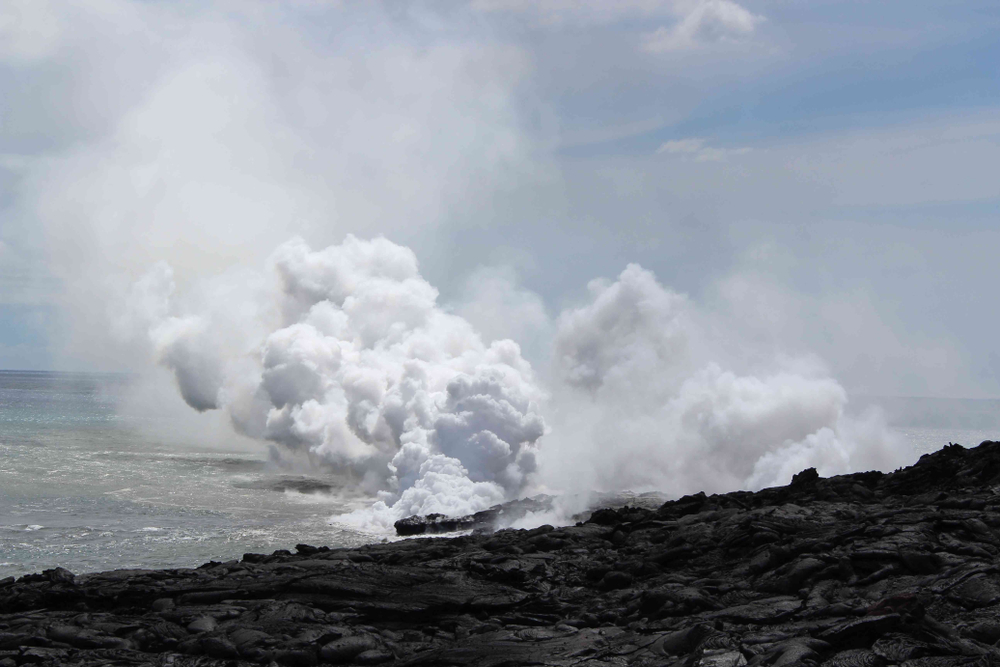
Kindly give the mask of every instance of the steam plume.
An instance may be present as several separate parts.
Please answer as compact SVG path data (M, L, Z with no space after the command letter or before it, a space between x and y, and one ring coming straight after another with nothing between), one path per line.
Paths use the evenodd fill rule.
M439 307L437 290L421 277L413 251L382 238L367 241L348 236L344 242L315 252L298 238L281 245L272 255L253 293L260 302L246 322L220 322L214 311L175 313L171 270L161 263L134 286L133 303L145 305L149 336L159 362L172 370L183 398L195 410L224 409L238 432L301 452L343 472L379 496L374 508L351 520L382 525L411 514L474 512L537 488L561 491L656 489L673 495L698 490L719 491L783 483L807 465L830 475L861 467L885 468L905 461L905 452L874 415L862 421L846 417L846 392L816 361L783 358L754 375L725 370L715 359L724 356L707 331L704 317L688 299L661 286L650 272L630 264L615 281L592 281L589 302L561 313L555 324L550 387L544 390L514 340L498 340L487 346L468 321ZM547 437L543 409L556 428Z
M703 490L720 491L787 483L793 473L814 465L824 476L856 469L893 467L907 460L906 448L884 428L875 413L858 420L846 416L847 394L816 360L777 358L750 375L725 369L719 361L728 356L726 348L745 344L731 321L722 337L709 324L710 319L685 297L662 287L650 272L632 264L614 282L592 281L589 303L561 314L554 342L555 394L552 436L543 449L541 476L551 484L608 490L655 489L675 495Z
M136 303L157 303L147 329L159 360L173 371L183 398L195 409L227 409L235 427L244 434L303 451L341 470L349 470L365 486L379 490L378 516L388 519L433 512L463 513L484 509L522 491L536 466L536 443L545 430L537 405L543 394L516 343L505 339L486 346L465 319L444 312L437 304L437 291L420 276L413 252L381 238L366 242L350 236L341 244L314 252L299 238L279 246L269 261L270 286L257 294L272 301L254 312L279 314L273 331L263 321L247 322L240 329L265 332L247 356L225 356L232 346L211 344L220 338L209 314L171 313L172 284L169 268L160 264L136 286Z

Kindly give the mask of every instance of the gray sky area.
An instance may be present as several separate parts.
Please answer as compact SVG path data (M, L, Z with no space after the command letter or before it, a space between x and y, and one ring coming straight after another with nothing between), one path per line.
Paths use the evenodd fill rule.
M277 246L299 235L313 248L380 236L412 249L444 308L467 318L487 340L512 337L539 369L551 361L553 332L561 313L585 303L600 278L613 281L633 262L693 303L706 331L724 332L724 366L749 373L760 356L807 356L823 364L850 394L1000 398L997 275L1000 235L1000 4L990 1L678 0L487 0L398 3L104 0L0 0L0 368L131 371L151 365L149 347L127 342L133 286L159 261L170 264L179 297L208 304L219 275L234 281L265 266Z

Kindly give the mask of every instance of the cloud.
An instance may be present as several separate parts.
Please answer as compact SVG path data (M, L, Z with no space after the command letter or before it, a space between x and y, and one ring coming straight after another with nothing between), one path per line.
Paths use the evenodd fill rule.
M73 325L55 333L54 344L71 367L114 368L142 366L149 350L107 337L106 318L126 297L130 284L160 259L172 266L182 294L184 285L243 266L258 266L279 243L299 234L322 246L342 239L348 231L370 235L376 230L403 240L421 238L423 230L472 223L498 198L526 184L544 182L549 165L533 146L515 94L529 70L520 50L471 34L464 40L439 39L426 43L420 26L389 19L376 4L353 7L354 21L341 21L340 9L308 11L308 22L330 22L339 38L310 36L301 13L273 3L242 4L238 21L220 5L109 2L95 4L52 4L50 10L77 27L60 42L55 75L35 61L33 75L11 79L5 92L5 142L21 142L24 136L59 137L43 150L35 146L30 158L11 157L6 164L19 170L17 179L5 184L2 238L23 251L11 228L25 236L45 236L35 265L44 262L65 291L60 300Z
M32 157L13 153L0 153L0 168L17 174L27 172L33 165L34 160Z
M585 0L553 0L549 2L534 2L530 0L473 0L470 6L475 11L487 13L501 13L525 16L543 25L558 26L569 24L574 25L599 25L613 23L632 18L639 18L672 14L677 4L677 0L621 0L613 2L589 2Z
M699 162L722 162L733 156L745 155L752 150L748 147L743 147L731 149L705 146L704 140L700 138L688 138L677 140L671 140L661 144L655 153L690 157Z
M546 430L536 404L544 395L515 342L498 339L487 345L464 319L444 312L437 304L437 291L420 276L413 252L379 237L365 242L349 235L343 243L314 252L299 238L277 247L260 282L270 286L250 294L221 289L195 309L176 303L172 269L161 262L133 286L132 313L134 322L143 322L157 362L173 372L181 395L195 411L223 409L241 434L280 444L354 475L361 486L382 492L374 511L363 516L386 525L410 513L476 512L521 492L535 468L536 443ZM259 299L254 307L236 315L224 304L237 298Z
M764 20L762 16L756 15L731 0L701 0L696 2L680 4L680 18L672 26L662 26L650 33L643 35L642 49L651 53L663 53L695 49L716 44L736 43L744 41L752 35L759 24Z
M995 123L929 140L920 127L891 142L867 135L812 138L755 152L682 135L654 152L641 135L687 119L712 87L746 72L746 62L701 57L709 48L752 41L763 19L733 2L480 2L441 17L384 11L379 4L273 3L133 3L107 0L97 3L37 5L74 29L4 53L4 63L20 73L6 84L4 140L37 142L1 161L18 179L2 193L16 214L3 218L1 262L33 252L7 222L46 236L44 260L63 283L64 361L91 368L138 369L186 401L189 424L234 424L240 433L337 470L365 491L381 492L380 505L355 520L387 522L410 511L462 513L532 489L654 487L669 493L778 483L809 463L826 472L897 461L900 454L878 420L849 418L842 369L863 366L858 339L878 345L872 356L893 361L895 378L911 353L939 366L953 363L952 349L900 339L903 324L884 324L884 302L817 298L815 256L794 234L837 239L870 233L858 227L830 232L797 223L825 204L861 205L994 194ZM759 218L773 221L778 246L809 261L804 270L781 277L795 287L787 301L751 280L720 289L747 308L739 312L703 298ZM629 156L553 149L576 115L590 123L576 138L583 145L633 137ZM842 278L883 267L885 243L870 243L877 260L860 263L854 247L823 270ZM520 251L537 265L525 280L499 264ZM582 303L556 307L596 274ZM695 54L685 59L635 53L642 33L649 52ZM808 353L816 349L836 364L837 376ZM147 409L161 411L163 392L150 391ZM832 331L849 342L823 348ZM24 275L4 264L4 278ZM810 329L796 324L819 313Z
M747 346L791 353L814 352L826 360L841 383L850 391L892 395L984 397L997 395L1000 384L978 372L993 347L986 333L995 328L995 310L978 286L990 284L992 257L1000 240L994 221L1000 182L989 178L989 165L1000 159L1000 126L996 110L952 113L879 128L855 128L769 139L767 146L725 161L693 163L696 153L663 153L624 158L604 155L575 161L569 180L577 184L577 215L584 220L622 220L612 231L594 223L585 233L608 254L640 262L670 284L704 296L716 281L739 280L738 301L744 304L741 335L767 342ZM619 269L594 254L586 260L593 273L577 270L572 277L578 281ZM758 319L780 320L766 337L759 333ZM707 138L687 150L712 147L717 140ZM572 267L573 255L565 254L557 264ZM713 300L711 308L727 309Z
M900 315L879 302L873 290L862 288L832 290L818 297L792 289L774 276L783 272L781 265L789 260L779 252L767 252L756 258L714 285L709 298L716 316L741 323L741 338L746 349L783 350L787 354L803 354L807 351L821 356L855 392L867 395L931 395L962 391L960 377L968 373L968 364L980 362L964 358L958 345L946 336L930 336L927 332L911 331L897 319ZM895 249L889 240L880 253L884 268L888 268ZM806 272L816 272L812 265Z
M580 0L555 0L551 2L532 2L528 0L474 0L470 6L477 12L520 16L542 27L555 28L610 25L628 22L669 20L670 24L641 35L640 50L655 54L698 49L713 45L742 42L751 36L764 17L754 14L732 0L624 0L620 2L587 2Z
M469 276L465 289L456 305L456 312L471 323L487 342L505 339L511 339L518 342L527 358L535 364L547 362L552 332L552 323L544 303L539 295L521 286L515 270L510 266L480 267Z
M385 528L408 514L467 514L535 490L581 493L657 489L675 495L698 490L717 491L782 484L801 468L815 465L824 476L866 467L888 468L907 462L907 452L874 414L858 419L846 415L847 392L813 356L751 355L739 320L717 321L689 298L662 286L652 273L633 263L614 280L592 280L585 304L565 309L550 326L551 366L540 380L514 340L496 339L486 343L469 322L439 306L437 290L421 276L413 251L382 238L362 240L349 235L342 243L316 251L297 238L276 248L249 292L231 281L209 290L196 306L179 298L170 266L160 263L132 286L130 330L149 339L154 360L173 373L180 394L195 411L222 410L239 433L305 454L379 497L372 507L337 519L361 528ZM534 311L535 300L500 271L484 292L483 308L497 302L510 313ZM253 306L236 313L226 304L250 299ZM743 368L725 368L727 359L740 358Z
M675 495L702 490L708 492L782 484L804 467L815 466L824 475L871 467L884 469L909 461L909 453L874 414L857 419L846 416L847 392L814 357L748 353L753 341L745 337L738 320L719 321L688 298L662 286L650 272L632 264L613 281L593 281L588 302L560 314L554 344L553 398L548 419L552 429L540 450L539 479L553 487L582 492L587 490L656 489ZM738 359L738 368L726 369L728 359Z
M63 27L61 17L49 0L6 0L0 7L0 61L6 61L16 64L26 64L45 59L53 55L58 47Z
M656 153L681 154L697 154L702 148L705 140L698 138L688 138L677 140L671 140L664 143L657 149Z

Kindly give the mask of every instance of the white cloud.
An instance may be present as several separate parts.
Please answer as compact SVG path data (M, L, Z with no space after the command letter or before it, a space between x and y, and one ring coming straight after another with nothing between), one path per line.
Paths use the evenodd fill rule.
M858 426L841 419L845 391L827 371L798 358L774 361L775 349L802 355L825 336L850 342L824 356L844 368L902 378L900 368L955 367L951 348L907 342L904 325L883 320L884 302L864 302L847 290L839 301L819 301L793 275L787 304L753 281L731 286L732 298L749 311L727 320L729 341L710 345L697 307L636 266L613 280L592 282L589 301L552 322L542 301L502 268L476 271L452 313L436 305L437 292L408 261L418 255L452 295L472 266L510 256L494 247L522 248L540 267L533 279L555 303L587 279L638 256L696 293L725 269L734 228L752 218L776 220L790 229L827 204L872 205L998 196L996 122L815 138L752 152L694 136L666 142L653 154L596 157L598 177L580 176L589 159L546 154L575 113L594 125L562 144L598 143L637 135L693 117L699 101L746 71L745 62L707 57L704 47L748 42L763 19L731 0L687 0L606 2L481 0L471 6L491 16L451 13L431 28L371 3L344 4L345 16L324 16L324 1L297 15L280 3L135 3L102 0L72 5L14 2L18 23L4 19L0 59L19 67L39 65L36 77L13 77L7 101L48 136L71 124L70 139L37 150L49 155L0 155L19 217L0 220L0 298L26 288L23 256L37 247L10 232L9 223L50 234L44 254L68 285L63 314L78 339L69 358L82 367L141 368L155 358L193 406L222 408L245 432L309 451L359 473L365 487L386 490L384 519L409 511L463 512L518 492L529 474L541 420L521 399L555 386L553 433L537 439L558 479L582 466L581 480L608 485L658 484L669 493L780 480L811 462L832 470L865 463L884 437L877 423ZM352 255L304 250L286 264L272 260L288 291L275 290L258 269L274 248L296 234L323 248L351 231L366 238L380 232L415 249L359 241L392 275L379 274ZM885 277L885 244L868 242L875 252L821 268L840 276ZM534 383L524 361L556 340L555 383ZM506 24L501 12L546 29L570 28L556 39ZM177 273L160 272L131 293L128 286L161 258ZM641 32L651 53L692 52L692 58L655 58L635 51ZM873 345L869 358L893 362L883 373L858 354L859 340ZM809 234L825 241L857 234L814 227ZM814 258L782 234L780 241L811 264ZM539 186L562 159L552 193ZM44 12L59 11L64 23L40 24ZM144 345L121 343L138 326ZM970 263L956 250L949 268ZM988 253L997 242L968 243Z
M629 0L598 2L582 0L556 0L541 2L529 0L473 0L471 7L477 11L521 16L541 26L560 28L568 26L600 26L632 21L670 21L669 25L662 26L641 36L640 45L642 50L652 53L690 50L714 44L731 43L743 41L753 34L757 25L765 19L731 0Z
M685 138L687 139L672 140L665 142L657 149L656 153L679 154L695 154L699 152L704 144L704 140L699 138Z
M713 140L681 143L658 154L624 158L601 157L576 161L572 175L581 210L606 221L626 210L631 220L652 220L644 226L622 222L612 233L595 226L587 232L601 237L599 242L694 291L724 276L747 274L741 259L744 253L765 243L776 252L753 264L753 271L770 286L765 293L758 283L741 291L739 301L759 317L783 317L768 345L786 351L811 350L829 362L849 390L890 395L997 396L1000 383L979 373L994 346L985 333L996 328L996 311L987 290L1000 233L992 222L1000 187L992 166L1000 162L1000 116L995 109L957 112L884 127L843 129L802 136L771 137L766 146L724 161L695 163L695 154ZM756 337L751 317L739 318L744 336ZM787 304L756 298L774 293L787 294ZM643 249L657 244L662 259ZM639 244L625 236L642 234Z
M654 168L656 188L670 188L675 207L700 197L713 198L726 205L724 213L728 219L785 220L838 206L865 207L915 206L932 203L983 202L1000 197L1000 179L994 178L992 167L1000 158L1000 112L993 110L975 114L956 114L893 126L859 130L844 130L771 141L765 150L745 151L740 160L717 163L720 169L708 176L686 168L682 160L650 159L648 163L622 161L622 179L637 180L636 173L649 175ZM663 143L656 154L694 159L709 145L701 139L680 139ZM716 197L721 188L727 195L723 198ZM730 149L726 156L732 156L737 149Z
M161 262L133 286L132 322L143 322L157 362L172 371L183 399L198 412L223 408L240 433L302 451L356 477L361 486L381 492L375 511L356 518L388 523L412 513L474 513L521 492L535 468L536 444L545 428L536 404L544 395L515 342L503 339L486 344L467 321L438 307L436 290L420 276L413 251L380 238L365 242L349 235L343 243L314 252L299 238L277 247L259 284L268 286L249 295L237 285L216 292L196 309L177 305L172 269ZM248 300L256 306L234 314L229 303Z
M598 279L588 285L590 297L582 306L565 310L551 328L552 362L549 384L541 383L513 340L484 341L469 322L437 306L437 291L420 275L413 251L380 238L366 242L350 236L342 243L315 252L299 239L277 247L255 292L247 293L238 285L215 291L196 308L180 306L170 268L161 263L134 285L133 319L144 322L156 361L173 372L182 397L197 411L223 409L241 434L309 453L380 496L373 507L340 519L355 526L384 527L409 514L474 512L534 488L575 492L662 489L674 494L699 490L718 491L783 483L803 466L815 465L824 476L865 467L889 468L906 461L906 452L877 419L856 420L845 416L846 392L816 359L762 354L755 370L724 367L725 357L733 350L748 358L742 325L719 326L689 298L662 286L652 273L632 263L613 281ZM497 270L481 272L483 309L499 305L502 315L547 319L537 299ZM257 305L235 315L229 304L248 300Z
M31 156L23 155L12 153L0 153L0 168L17 174L27 172L32 165L37 161Z
M29 63L47 58L56 51L63 28L61 17L48 0L5 0L0 5L0 61L6 60L16 63Z
M543 361L548 356L548 346L551 339L552 325L544 304L539 295L525 289L519 285L516 273L510 266L479 268L469 277L466 288L457 307L456 312L471 323L487 342L509 338L518 342L528 359L534 363Z
M680 18L676 23L670 26L662 26L656 30L643 36L642 49L652 53L661 53L688 50L714 44L739 42L745 40L753 34L757 25L764 20L762 16L756 15L731 0L702 0L692 3L684 3L679 6Z
M743 147L732 149L709 147L705 147L696 153L695 160L703 162L719 162L727 160L731 156L745 155L752 150L748 147Z
M593 2L589 0L551 0L540 2L533 0L473 0L471 6L476 12L518 14L544 25L597 25L614 23L626 19L640 17L660 16L673 13L678 0L610 0L602 2Z
M562 131L559 143L561 147L574 147L585 146L621 140L645 134L667 125L667 119L663 116L655 116L653 117L614 125L604 124L597 127L579 131Z
M752 150L748 147L743 147L730 149L705 146L705 141L700 138L685 138L687 139L672 140L662 143L655 153L664 154L686 156L700 162L721 162L726 160L731 156L745 155Z
M311 38L300 23L303 17L281 3L240 4L240 20L213 5L107 2L51 5L62 20L80 19L57 53L58 77L40 69L37 80L22 76L4 90L14 118L39 118L39 137L74 128L69 139L26 156L5 153L0 166L16 171L0 193L13 204L0 222L0 238L17 248L26 247L13 234L45 236L45 253L35 253L65 286L64 307L74 324L55 335L73 365L109 368L140 366L146 354L108 340L105 317L137 277L158 260L168 261L181 284L225 272L227 267L258 264L282 241L299 234L320 245L338 241L347 233L383 233L405 241L446 223L475 224L497 194L545 181L548 162L530 142L516 95L528 71L526 56L517 48L478 38L424 42L420 27L390 19L375 3L352 6L354 20L344 22L337 12L314 20L335 21L340 39ZM43 101L31 96L39 88L47 90ZM18 127L6 128L10 141ZM80 122L81 115L100 122Z
M925 332L908 330L884 304L879 304L871 291L859 289L837 293L832 291L820 296L802 294L773 279L777 266L789 260L778 253L769 253L764 256L748 260L743 268L714 285L713 312L725 321L741 323L741 341L745 348L783 350L787 353L810 351L820 355L855 392L866 394L945 395L962 392L960 377L968 373L967 364L958 346L946 338L928 336ZM887 242L878 254L884 270L889 267L894 248Z
M857 420L845 416L847 393L820 362L809 356L791 357L762 353L756 363L747 364L754 342L746 340L740 319L718 322L692 300L661 285L651 273L632 264L613 282L602 280L590 283L590 302L561 314L554 341L554 396L551 419L552 429L540 450L540 480L560 488L572 490L668 489L671 494L786 484L793 472L815 465L823 476L870 467L888 469L908 461L908 450L873 417ZM744 368L725 368L725 361L735 351Z

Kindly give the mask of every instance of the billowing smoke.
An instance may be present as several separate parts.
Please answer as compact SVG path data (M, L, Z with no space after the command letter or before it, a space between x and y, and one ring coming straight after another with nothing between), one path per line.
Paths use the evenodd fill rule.
M516 343L505 339L486 346L468 322L439 308L436 290L420 276L413 251L380 238L366 242L350 236L341 244L314 252L299 238L283 244L273 253L258 297L269 301L248 312L267 315L262 319L226 324L225 329L262 332L258 340L233 346L231 333L213 330L214 313L173 313L171 270L160 263L135 286L133 302L145 306L149 336L159 362L172 370L184 400L196 410L225 409L239 432L297 450L353 476L359 484L380 493L375 517L388 520L415 513L463 513L481 510L522 492L536 467L536 443L545 431L537 403L544 397Z
M533 491L658 490L670 495L781 483L809 464L825 473L902 464L908 458L875 417L851 418L845 391L818 360L760 349L738 319L727 319L660 285L651 273L631 265L614 281L594 281L586 301L552 317L542 296L515 285L516 272L497 266L530 247L528 261L552 265L541 279L556 283L576 237L594 230L574 221L612 219L588 199L612 181L573 180L573 171L555 155L561 130L552 118L551 99L536 97L549 79L534 76L540 54L481 18L482 2L463 10L401 12L380 3L164 3L111 0L100 2L15 2L17 21L1 21L0 63L12 68L1 136L38 143L31 156L2 155L5 172L18 168L10 218L25 230L43 230L46 262L59 289L59 348L67 367L139 371L159 391L165 372L191 410L191 435L219 425L336 472L378 498L373 510L351 520L384 523L409 513L464 513ZM451 293L481 263L464 302L451 311L419 271L414 251L373 235L382 233L413 246ZM634 235L644 214L626 208L612 212ZM159 414L173 408L157 390L140 407ZM546 230L551 229L500 249L520 229ZM543 296L561 299L561 287Z
M857 469L890 468L910 459L905 447L885 429L876 413L857 419L846 415L847 394L817 360L777 357L744 374L723 368L722 359L754 356L745 346L736 322L715 320L686 298L661 286L650 272L632 264L613 282L597 280L591 282L589 303L563 312L558 319L554 345L554 390L552 434L542 449L541 470L546 483L565 488L605 490L658 490L673 496L698 491L723 491L787 483L794 473L814 465L823 476Z
M315 251L296 238L278 247L252 289L238 297L262 300L236 321L218 317L226 306L206 301L202 312L177 312L171 270L160 263L133 287L132 300L161 364L172 370L184 401L197 410L224 409L238 432L303 453L350 478L379 497L372 510L347 518L355 523L384 525L409 514L474 512L538 489L586 495L587 491L657 490L667 494L760 487L787 482L793 473L812 465L825 475L863 468L888 468L907 461L907 454L873 414L861 420L846 416L847 394L816 360L779 358L752 373L728 370L719 363L739 341L738 331L727 335L688 299L661 286L650 272L630 264L614 282L594 280L586 304L563 311L554 324L548 387L543 388L515 342L505 339L486 344L468 321L441 308L436 289L421 277L413 251L382 238L367 241L348 236L343 243ZM237 297L233 289L212 292L223 302ZM547 436L543 411L553 429Z

